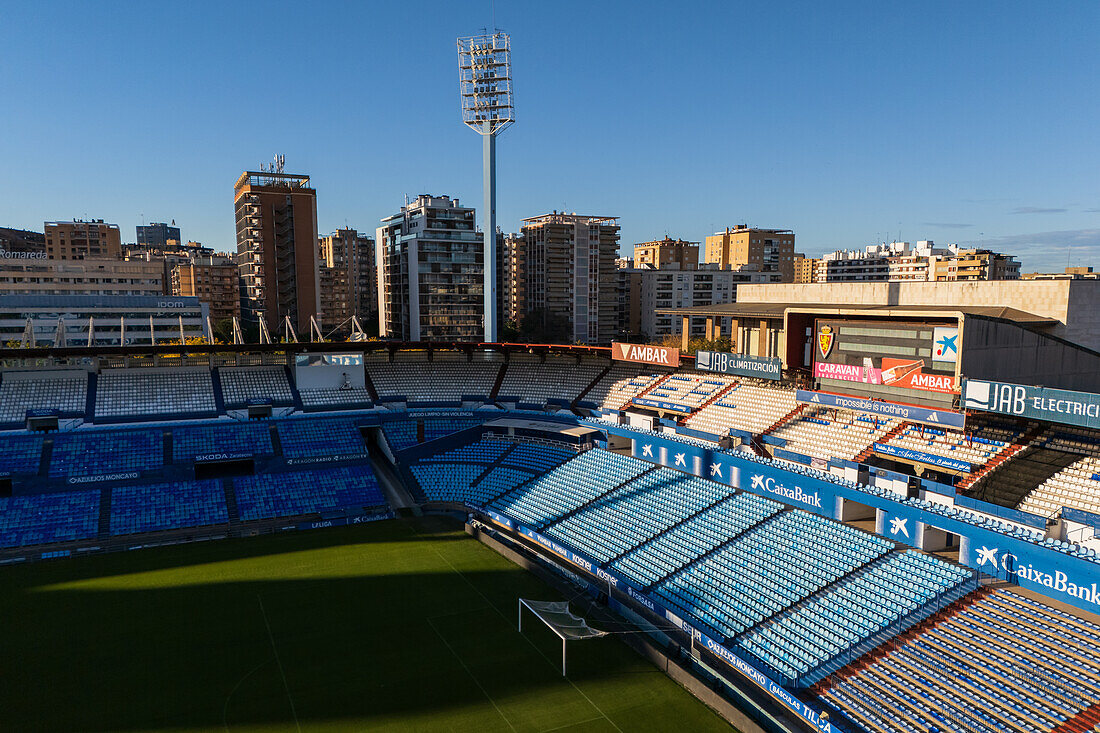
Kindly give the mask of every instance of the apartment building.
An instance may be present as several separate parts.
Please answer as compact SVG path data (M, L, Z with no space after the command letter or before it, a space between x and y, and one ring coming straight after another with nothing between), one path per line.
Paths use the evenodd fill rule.
M422 194L394 214L383 219L376 233L376 255L379 329L381 337L407 341L479 341L484 335L484 244L475 226L475 208L460 206L459 199Z
M298 333L309 333L311 317L317 317L321 310L319 273L316 192L311 186L309 175L284 173L280 162L277 170L243 172L234 187L237 249L236 257L241 280L242 316L247 321L254 322L263 319L271 330L277 330L287 316Z
M812 283L816 281L816 276L818 271L821 267L822 260L818 258L808 258L803 255L795 254L793 262L793 283Z
M153 222L147 225L136 225L136 245L141 248L162 249L169 247L169 242L174 242L177 246L182 242L180 229L176 225L173 219L171 224Z
M572 342L593 345L611 343L618 329L618 274L616 266L620 228L615 217L591 216L553 211L548 214L524 219L520 234L523 238L522 267L525 283L521 309L523 313L546 321L566 324Z
M985 250L962 249L957 245L950 245L944 248L936 247L930 239L914 243L898 242L868 246L863 250L838 251L824 255L814 274L814 282L822 283L843 282L906 282L1019 280L1019 264L1014 257Z
M47 259L45 235L40 232L0 227L0 259L37 258Z
M794 231L787 229L766 229L738 225L707 237L705 241L705 263L716 265L723 269L736 269L759 272L778 273L777 282L793 283L794 272L793 268L795 239Z
M46 244L47 259L56 260L98 259L112 259L119 258L121 254L121 239L118 225L105 223L102 219L86 221L75 219L71 221L44 222L44 233Z
M526 294L526 271L524 265L524 237L519 234L514 233L502 236L500 243L502 254L502 264L500 272L502 286L501 290L502 316L504 321L518 325L523 317Z
M226 254L219 255L196 256L173 264L169 272L169 281L168 294L172 296L193 296L198 298L200 302L207 304L213 324L226 319L240 318L240 307L238 269L234 258Z
M660 268L648 265L643 267L630 267L628 259L619 270L620 304L619 309L621 329L625 334L653 340L682 332L682 317L656 313L658 309L708 306L736 302L738 284L771 282L774 274L721 268L716 264L702 264L687 268L672 263ZM691 337L706 337L705 318L690 318L689 325Z
M673 240L667 236L660 240L635 244L633 262L635 267L641 267L651 265L659 268L667 265L676 264L682 269L688 269L699 263L699 243L686 241L679 239Z
M118 260L114 259L79 259L53 260L38 258L22 258L0 257L0 295L49 295L98 296L131 295L161 296L165 293L163 265L159 262Z
M345 228L320 238L318 255L320 264L321 322L325 330L336 328L346 332L350 327L347 323L353 315L363 320L377 318L377 272L374 248L374 239L351 228Z

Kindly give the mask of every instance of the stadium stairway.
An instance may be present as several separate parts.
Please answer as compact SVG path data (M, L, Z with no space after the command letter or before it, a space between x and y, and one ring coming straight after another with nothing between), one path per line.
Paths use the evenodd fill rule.
M1091 706L1080 711L1070 718L1052 729L1051 733L1086 733L1090 731L1095 731L1100 728L1100 701Z
M292 369L288 365L284 365L283 367L293 400L293 405L296 412L304 412L305 408L299 392L297 388L294 374Z
M98 379L98 375L94 372L89 372L86 393L84 421L91 422L95 414L95 405Z
M373 403L377 405L379 402L379 396L369 372L369 370L364 369L364 385L368 392Z
M702 410L720 399L738 386L738 382L732 382L724 387L701 404L689 414L681 417L677 420L677 425L685 425L687 420L695 415Z
M270 430L270 438L274 457L275 456L283 456L283 451L281 443L281 439L277 429L276 424L272 423L269 428Z
M478 475L471 483L471 487L478 485L491 471L501 465L502 461L518 447L518 443L510 443L503 453L495 460L488 465L483 472Z
M901 433L912 424L904 420L900 422L883 435L866 446L853 460L856 463L865 463L870 457L874 455L874 442L885 443Z
M980 478L969 485L969 494L974 498L1007 507L1016 507L1025 496L1041 484L1070 465L1084 458L1084 455L1046 448L1039 445L1029 445L1015 454L1011 461L1001 461L994 470L985 471Z
M585 395L590 391L611 371L613 364L609 363L576 397L570 404L570 409L576 412L578 403L582 400Z
M221 481L225 498L225 502L227 510L227 515L231 526L237 525L240 521L238 504L234 486L232 480L224 477Z
M630 478L611 487L607 490L597 495L570 511L555 519L540 526L540 531L544 531L548 528L554 525L564 521L585 510L598 501L616 491L625 485L648 475L649 474L662 469L664 467L657 465L653 466ZM512 491L519 489L522 484Z
M1036 423L1016 441L1012 443L1009 447L995 455L992 459L983 465L975 472L960 478L956 484L956 488L961 491L965 491L972 487L986 475L995 471L1014 456L1027 448L1042 434L1043 429Z
M887 562L894 556L895 552L887 552L856 567L849 572L836 578L804 598L776 611L772 614L763 618L730 639L736 640L779 617L795 613L803 606L829 593L839 584L852 580L869 571L878 564Z
M991 592L990 586L984 586L957 600L935 613L927 617L903 632L886 641L831 675L815 683L809 688L812 693L819 696L828 690L839 681L847 678L869 667L904 644L914 639L971 606L979 600L988 596Z
M785 415L759 434L762 436L769 435L792 420L803 412L805 408L805 403L800 403L793 408Z
M643 397L664 383L675 372L670 372L661 376L647 387L633 396L618 409L625 410L630 407L634 399Z
M500 366L496 377L489 394L489 402L496 402L498 395L506 374L507 362L503 362Z
M103 540L108 539L111 533L112 493L112 489L109 485L100 490L100 500L97 535L98 539Z
M47 438L43 443L43 448L37 475L43 478L48 477L49 466L52 459L53 445L54 442L52 438Z
M696 562L700 562L715 554L734 542L747 533L754 530L783 515L792 509L785 508L780 511L768 516L761 521L747 526L741 531L734 534L721 543L702 554L689 559L668 573L659 577L652 583L644 588L644 592L648 594L657 586L681 572ZM660 536L656 535L651 541Z
M222 389L222 383L221 379L220 368L213 368L210 372L216 411L220 415L225 415L226 409Z

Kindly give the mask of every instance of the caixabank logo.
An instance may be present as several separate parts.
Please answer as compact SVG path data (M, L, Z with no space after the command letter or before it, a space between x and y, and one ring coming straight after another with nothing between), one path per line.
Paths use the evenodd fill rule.
M791 502L803 504L821 509L822 505L820 496L818 492L808 493L797 485L792 488L777 482L774 478L759 474L752 476L751 483L753 492L762 492Z
M1010 552L1001 553L997 547L982 546L977 552L976 568L995 574L1002 572L1010 579L1014 576L1018 580L1022 580L1073 596L1100 606L1100 589L1095 582L1088 585L1080 584L1071 581L1067 573L1060 570L1049 572L1040 569L1031 563L1021 562L1018 556Z

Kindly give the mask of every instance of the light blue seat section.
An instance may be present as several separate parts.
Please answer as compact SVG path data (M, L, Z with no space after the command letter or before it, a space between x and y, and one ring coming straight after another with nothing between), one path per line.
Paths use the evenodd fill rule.
M164 466L163 435L161 430L144 429L140 430L91 430L57 434L54 439L49 475L53 478L68 476L84 476L150 470Z
M93 538L97 535L100 504L100 490L29 495L0 498L0 547L13 547L44 544Z
M662 601L699 619L726 638L733 637L892 549L892 542L812 514L797 510L782 513L658 584L653 593Z
M934 557L915 552L896 553L845 580L792 612L781 616L746 634L739 642L742 647L790 678L798 678L972 576L970 572Z
M630 480L654 466L650 463L604 450L589 450L537 479L492 502L491 508L529 526L538 527L558 519L620 484Z
M471 488L472 495L470 501L476 505L483 506L495 497L512 490L521 484L534 478L536 474L501 465L493 468L481 481Z
M368 466L349 466L337 468L248 476L233 479L239 514L242 521L310 514L342 509L356 509L383 506L386 502L373 473Z
M469 416L456 416L452 417L437 417L423 418L425 442L433 440L482 424L485 419ZM417 418L412 415L409 419L390 421L382 423L383 433L392 450L399 451L417 444Z
M422 457L421 462L477 463L482 465L483 469L490 464L499 459L504 452L512 445L506 441L486 440L461 446L430 456Z
M301 418L288 420L279 420L276 424L283 455L288 458L304 458L334 455L356 455L366 453L366 446L354 421L348 418Z
M671 529L613 562L610 566L636 585L645 588L744 531L780 511L782 504L747 492L730 497L706 511Z
M548 528L545 533L585 553L602 564L607 562L684 519L732 493L733 488L666 468L661 468L636 478L577 513Z
M172 453L174 462L192 462L196 456L222 453L227 454L247 454L261 456L269 456L274 453L270 431L270 422L249 422L185 426L172 428Z
M426 462L411 466L410 469L420 486L427 500L432 501L460 502L471 501L475 494L470 486L485 469L485 465L435 462Z
M520 443L512 452L507 455L501 463L501 466L527 469L535 473L542 473L550 470L576 455L574 451L564 448L542 445Z
M37 473L41 462L44 438L41 434L13 434L0 436L0 472L21 473Z
M111 535L119 535L222 524L228 523L228 516L222 484L220 480L203 480L120 487L114 488L111 493L111 508L110 529Z

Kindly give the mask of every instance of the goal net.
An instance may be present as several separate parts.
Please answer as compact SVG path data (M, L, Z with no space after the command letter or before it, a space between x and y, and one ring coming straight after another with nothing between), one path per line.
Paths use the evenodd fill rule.
M568 641L574 641L604 636L608 633L590 627L584 619L571 613L568 602L539 601L520 598L518 610L518 629L522 633L523 613L525 607L550 628L562 640L562 675L566 677L566 645Z

